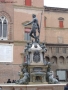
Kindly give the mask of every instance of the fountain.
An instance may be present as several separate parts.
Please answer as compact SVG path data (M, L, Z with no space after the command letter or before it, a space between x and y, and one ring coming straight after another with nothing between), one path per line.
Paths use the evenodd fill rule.
M40 43L39 39L40 31L40 30L37 18L36 19L36 15L32 14L34 15L32 15L33 19L32 21L24 25L26 26L30 24L32 24L32 29L30 33L30 36L36 40L31 42L32 43L27 43L27 45L25 47L24 52L25 60L23 64L22 63L21 73L19 73L20 77L20 79L15 82L18 84L29 84L42 83L46 83L44 84L49 83L51 83L49 84L56 83L54 84L58 83L58 80L54 78L53 79L53 75L50 66L51 68L51 63L46 61L45 56L44 58L44 54L48 51L47 50L45 43ZM38 30L39 35L37 37L36 34L36 30Z

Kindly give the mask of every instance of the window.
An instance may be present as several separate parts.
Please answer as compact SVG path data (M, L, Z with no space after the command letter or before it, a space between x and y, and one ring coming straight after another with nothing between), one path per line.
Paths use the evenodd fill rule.
M29 28L25 28L24 39L28 41L32 40L31 39L30 35L28 34L30 34L30 30L32 29Z
M63 25L63 21L59 21L59 27L61 28L65 27Z
M56 48L54 47L52 47L52 53L55 53L56 52Z
M63 37L58 36L57 39L58 43L63 43Z
M25 0L25 5L27 6L31 6L31 0Z
M59 27L62 28L65 26L63 24L64 18L60 17L58 18L59 22Z
M66 53L66 48L63 48L63 53Z
M59 53L59 49L60 48L56 47L56 53Z
M2 39L6 40L7 38L7 25L8 23L6 18L4 17L0 17L0 39Z

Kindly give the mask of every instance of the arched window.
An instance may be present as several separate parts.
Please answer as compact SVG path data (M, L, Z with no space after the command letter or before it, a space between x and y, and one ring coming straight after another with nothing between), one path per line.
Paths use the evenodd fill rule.
M60 64L64 64L64 57L62 56L59 57L59 62Z
M68 55L66 58L66 64L68 64Z
M59 27L62 28L64 27L64 23L62 22L64 22L64 18L60 17L58 18L59 22Z
M29 34L30 34L31 29L29 28L25 28L24 36L24 40L29 41L31 40L31 38Z
M50 62L50 58L47 56L45 56L45 60L48 62Z
M27 41L31 41L30 33L31 31L31 25L27 25L29 26L25 26L24 29L24 40ZM22 23L23 25L30 22L31 21L24 21L26 22Z
M7 30L8 22L6 18L2 16L1 18L0 16L0 39L3 40L7 40Z
M52 56L51 60L52 64L56 65L57 63L57 57L56 56Z

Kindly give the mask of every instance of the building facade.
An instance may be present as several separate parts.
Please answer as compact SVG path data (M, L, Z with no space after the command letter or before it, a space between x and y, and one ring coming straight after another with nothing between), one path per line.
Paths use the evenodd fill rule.
M18 73L21 69L21 65L24 61L24 46L25 46L27 42L31 42L32 39L29 36L29 32L30 34L31 27L30 25L26 27L24 27L24 24L32 20L32 14L36 14L36 15L38 19L39 24L40 24L41 16L42 11L44 11L44 5L43 7L44 3L43 0L35 0L37 1L33 0L0 0L0 52L1 50L0 55L0 82L2 83L7 82L8 79L13 80L13 79L15 80L19 79ZM44 21L43 23L44 17L42 14L42 18L41 29L42 31L40 35L40 41L45 41L44 39L45 33L44 26L43 28ZM42 35L42 39L41 37Z
M62 8L48 7L45 6L44 9L44 19L45 33L45 41L47 44L48 51L47 52L46 59L51 62L52 62L52 70L54 70L55 74L58 74L61 81L62 80L68 80L68 34L67 36L68 30L68 24L67 26L68 20L67 16L68 14L68 9Z
M32 40L29 35L31 29L31 25L29 25L25 27L24 24L27 23L32 20L32 14L36 14L39 24L39 26L41 21L40 39L40 42L44 42L46 44L47 48L47 53L45 55L46 60L52 62L52 69L55 73L56 74L54 75L59 74L60 77L60 71L62 71L61 73L65 74L64 75L63 77L65 81L66 80L68 79L68 70L67 72L68 64L68 54L67 56L68 50L68 42L67 38L68 26L67 27L68 19L67 17L68 13L68 9L60 8L48 7L44 6L44 1L42 0L0 0L0 83L8 82L6 81L10 78L12 81L13 79L15 80L19 79L18 72L19 70L20 72L21 65L24 61L25 60L24 55L24 48L27 42L31 42ZM42 16L42 22L41 19L41 14ZM65 77L66 74L66 79Z

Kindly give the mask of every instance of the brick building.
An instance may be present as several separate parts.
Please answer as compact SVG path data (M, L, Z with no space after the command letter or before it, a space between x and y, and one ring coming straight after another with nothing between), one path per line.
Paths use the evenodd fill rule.
M41 12L44 11L44 5L43 7L44 3L43 0L35 0L37 1L33 0L0 0L0 34L1 32L0 37L0 52L1 50L0 55L0 81L1 83L6 82L9 77L12 81L13 79L15 80L19 79L18 72L19 70L20 72L20 64L22 64L24 60L24 54L23 56L24 47L26 44L26 43L31 41L31 38L29 37L29 33L31 29L31 26L24 27L24 25L22 25L32 20L32 14L36 14L36 15L38 19L40 25L40 22ZM40 39L41 41L45 41L44 39L45 35L45 31L43 26L44 24L44 16L42 16L42 22L41 29L42 31L40 35Z
M45 42L46 45L48 49L47 53L45 55L46 60L52 62L52 69L55 73L56 75L56 70L59 74L58 70L59 70L63 71L61 73L64 73L64 79L67 80L68 78L68 74L65 73L67 73L68 64L67 66L68 60L68 54L67 56L68 48L67 32L68 27L67 24L68 20L67 17L68 13L68 9L60 8L48 7L44 6L44 1L42 0L0 0L0 83L6 82L9 77L12 81L13 79L15 80L19 79L18 72L19 70L20 72L20 63L21 65L24 61L24 56L23 52L24 50L24 46L25 46L27 42L31 42L32 38L29 37L29 33L31 29L31 26L24 27L24 24L32 20L32 14L36 14L36 15L38 19L40 25L41 15L41 14L43 10L42 18L41 29L40 38L40 42ZM65 77L66 74L66 79Z
M52 62L52 70L54 70L55 74L58 74L60 78L60 80L68 80L68 33L67 35L68 31L68 24L67 26L68 20L67 16L68 14L68 9L62 8L48 7L45 6L44 9L44 19L45 33L45 41L47 45L48 50L47 52L46 59L51 62Z

